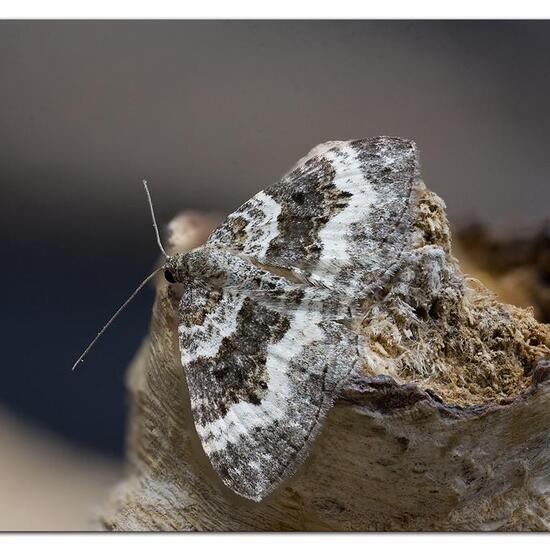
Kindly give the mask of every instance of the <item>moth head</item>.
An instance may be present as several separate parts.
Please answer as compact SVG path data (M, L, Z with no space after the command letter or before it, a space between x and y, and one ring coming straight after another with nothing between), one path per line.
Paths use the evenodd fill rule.
M171 284L182 283L188 272L188 267L185 254L176 254L172 256L167 256L163 268L164 279Z
M207 251L200 247L187 252L177 253L167 257L163 266L164 277L168 283L172 284L177 283L184 283L191 280L207 280L214 284L223 273L216 261Z

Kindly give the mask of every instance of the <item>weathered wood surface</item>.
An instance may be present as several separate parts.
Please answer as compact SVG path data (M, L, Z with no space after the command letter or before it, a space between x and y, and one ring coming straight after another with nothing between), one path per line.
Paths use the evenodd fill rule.
M378 308L366 310L362 328L368 357L363 372L342 391L305 465L278 491L259 505L236 496L223 486L208 464L193 428L177 341L177 289L159 280L150 333L129 370L127 380L131 403L126 477L113 492L99 519L105 528L113 530L335 530L550 530L550 368L544 360L550 357L550 327L535 321L530 311L502 304L479 282L463 275L451 253L449 232L441 201L423 187L417 190L418 247L436 246L445 252L440 274L443 288L431 288L429 266L421 258L408 275L407 292L415 292L417 311L406 313L401 306L398 284L388 291ZM215 218L194 216L195 232L186 215L171 224L171 248L183 250L197 245L198 234L206 236Z

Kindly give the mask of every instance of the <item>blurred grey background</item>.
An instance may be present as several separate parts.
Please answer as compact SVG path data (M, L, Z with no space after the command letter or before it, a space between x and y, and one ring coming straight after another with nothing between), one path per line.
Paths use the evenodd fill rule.
M230 211L277 178L313 146L324 141L386 134L414 138L420 147L424 179L446 201L452 222L477 218L495 225L534 223L548 217L550 158L550 22L299 21L40 21L4 21L0 23L0 144L2 297L1 320L3 352L0 404L36 425L86 448L112 454L122 454L125 410L124 370L146 331L153 294L148 288L113 326L77 373L70 373L70 366L107 318L151 269L158 254L140 180L148 177L159 219L166 224L181 209Z

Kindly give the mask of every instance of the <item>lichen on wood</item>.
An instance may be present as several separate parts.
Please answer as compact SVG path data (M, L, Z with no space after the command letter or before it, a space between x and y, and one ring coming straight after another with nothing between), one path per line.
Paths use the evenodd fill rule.
M436 250L444 250L446 257L425 255L425 259L411 265L411 273L401 272L382 301L369 309L364 327L365 332L370 338L371 358L365 371L374 374L389 374L397 380L413 382L424 388L433 390L449 403L465 405L481 404L487 401L497 402L516 396L531 384L529 375L537 361L550 355L549 342L550 335L549 326L536 321L530 311L501 303L477 280L463 276L456 260L451 256L450 235L441 199L424 188L419 191L419 214L417 218L419 250L432 249L432 243L438 243ZM399 285L401 279L407 280Z

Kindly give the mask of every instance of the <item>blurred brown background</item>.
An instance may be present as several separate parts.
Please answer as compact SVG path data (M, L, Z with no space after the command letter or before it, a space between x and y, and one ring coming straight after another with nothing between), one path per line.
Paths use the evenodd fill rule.
M89 505L86 497L69 499L66 488L44 500L48 485L27 480L54 479L44 464L59 464L56 474L71 487L88 478L96 490L113 482L123 450L125 403L123 372L147 329L151 290L140 296L92 353L78 373L70 373L72 363L106 319L151 268L157 253L140 179L150 180L159 219L166 222L181 209L229 211L277 178L314 145L327 140L390 134L416 139L421 150L424 180L445 199L453 224L478 218L496 227L537 224L549 216L550 130L550 22L418 21L232 21L4 21L0 23L0 217L3 297L1 311L3 359L0 405L5 411L5 431L0 433L0 457L14 457L0 463L0 495L18 495L20 504L1 507L0 528L79 525ZM52 436L55 453L67 459L38 460L49 453ZM22 440L40 445L29 450ZM78 519L66 514L76 510Z

